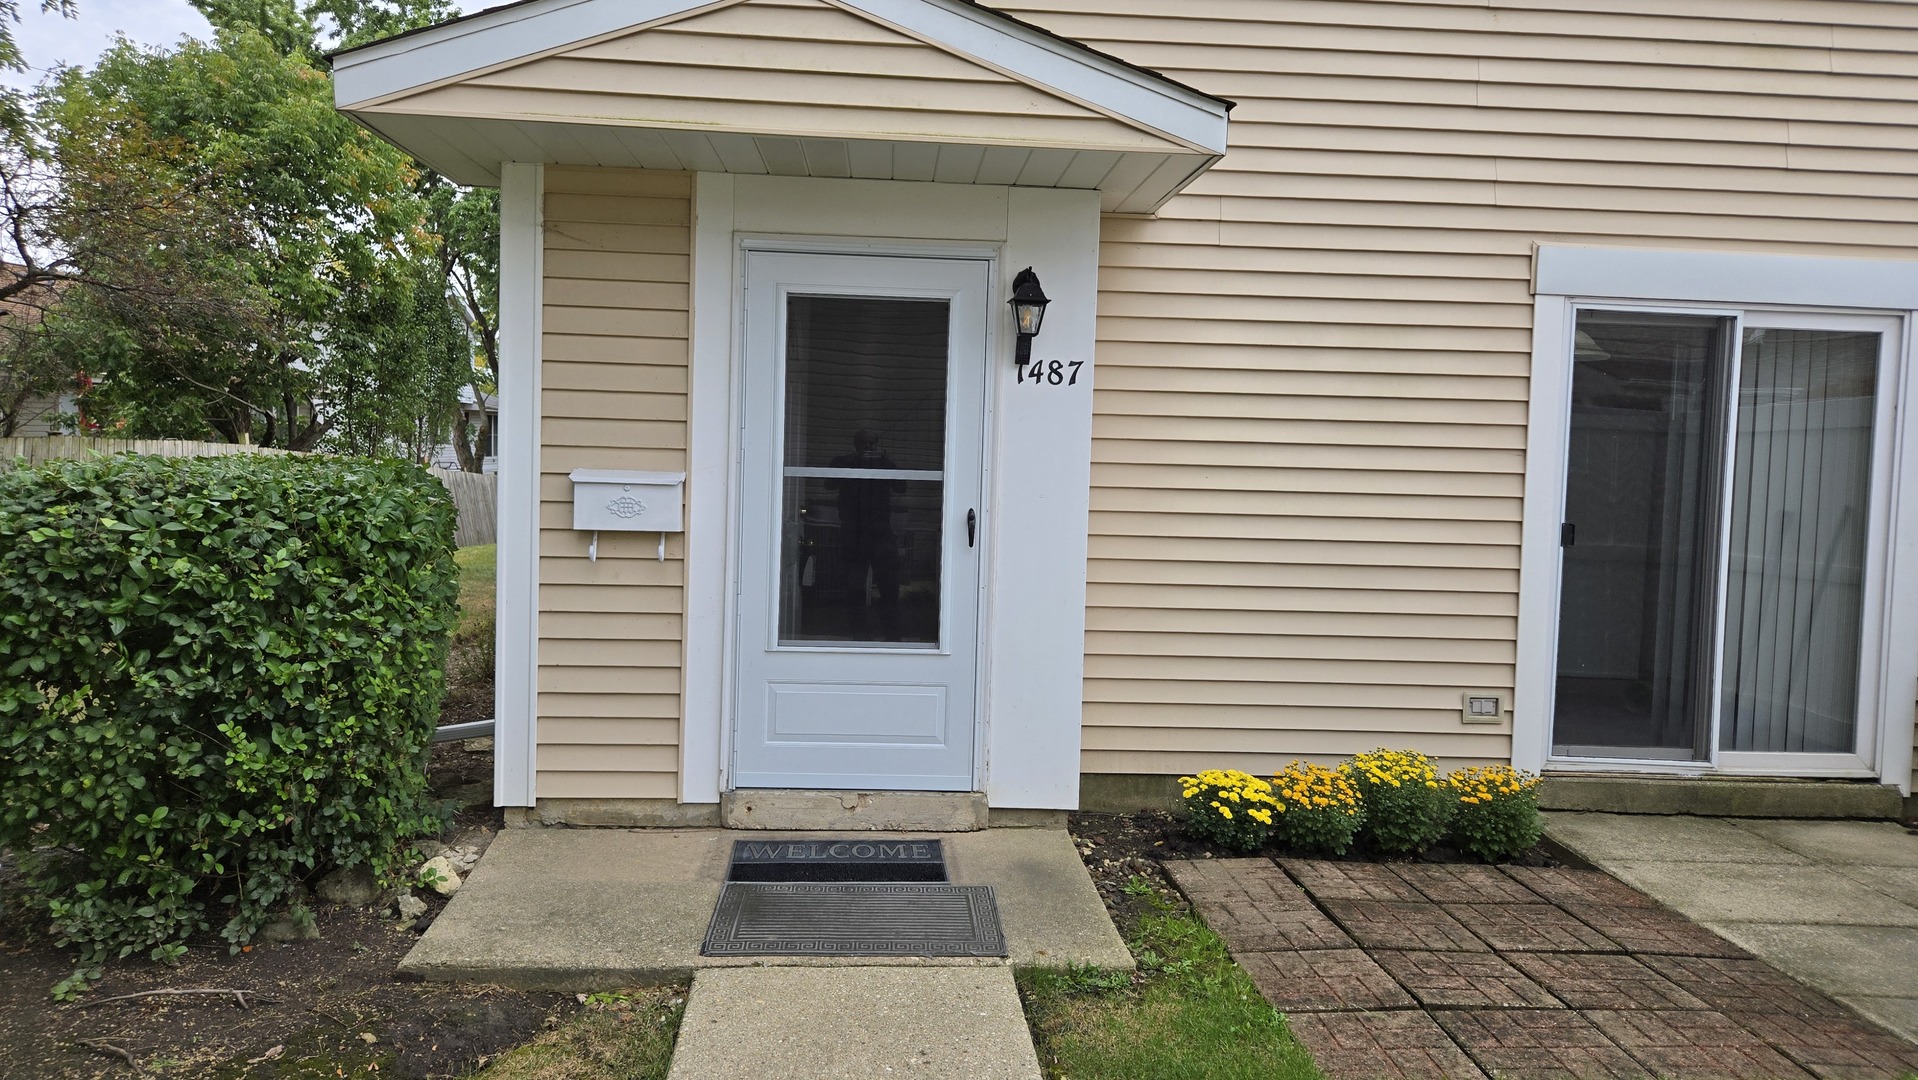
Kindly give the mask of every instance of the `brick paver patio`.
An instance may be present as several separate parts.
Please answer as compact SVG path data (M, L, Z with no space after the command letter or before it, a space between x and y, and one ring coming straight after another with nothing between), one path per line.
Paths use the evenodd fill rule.
M1231 859L1167 863L1172 879L1219 934L1331 1080L1422 1078L1552 1080L1670 1077L1685 1080L1892 1080L1918 1073L1918 1046L1906 1043L1603 873L1578 869L1397 864L1387 866L1307 860Z

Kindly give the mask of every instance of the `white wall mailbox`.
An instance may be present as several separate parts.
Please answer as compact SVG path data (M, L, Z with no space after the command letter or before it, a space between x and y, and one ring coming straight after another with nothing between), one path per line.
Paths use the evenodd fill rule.
M573 525L574 529L596 533L588 555L596 562L598 531L656 532L660 534L660 559L664 559L664 534L683 531L683 490L686 473L641 472L577 469L569 474L573 485Z

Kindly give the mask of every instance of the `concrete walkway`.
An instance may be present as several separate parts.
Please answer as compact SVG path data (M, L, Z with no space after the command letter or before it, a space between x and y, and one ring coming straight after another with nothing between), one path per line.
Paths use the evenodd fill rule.
M1918 836L1887 822L1760 820L1558 812L1547 814L1546 835L1583 859L1708 928L1775 967L1911 1041L1918 1042Z
M905 968L893 967L792 967L701 970L694 977L668 1080L861 1080L894 1077L910 1080L1039 1080L1041 1072L1009 966Z
M813 957L712 958L699 956L735 840L817 839L840 834L707 830L519 829L500 833L442 914L400 965L400 974L434 981L487 982L519 988L587 991L692 980L670 1076L674 1080L754 1080L900 1077L915 1080L1038 1080L1040 1071L1012 976L1013 967L1089 966L1128 970L1134 967L1068 834L1061 829L1006 829L940 834L953 884L993 886L1009 951L1009 959ZM860 833L872 840L912 834Z

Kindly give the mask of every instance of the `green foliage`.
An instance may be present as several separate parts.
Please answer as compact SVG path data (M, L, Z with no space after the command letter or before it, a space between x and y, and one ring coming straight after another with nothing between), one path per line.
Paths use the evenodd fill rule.
M1300 853L1318 855L1342 855L1348 850L1364 820L1358 788L1343 771L1297 760L1272 778L1274 796L1285 808L1278 818L1275 831L1281 843Z
M1273 833L1275 815L1283 808L1273 797L1271 784L1238 770L1206 770L1194 776L1181 777L1184 828L1192 836L1227 851L1246 853L1257 851Z
M1513 858L1537 844L1543 826L1537 808L1540 778L1504 764L1457 769L1446 777L1445 789L1455 799L1450 824L1450 838L1461 849L1488 862Z
M497 189L462 189L446 181L435 179L426 192L429 228L439 237L439 264L472 346L471 368L468 373L475 400L482 402L498 391L498 359L499 206ZM492 420L482 409L477 427L471 424L464 409L454 412L452 439L462 470L479 471L486 453Z
M384 309L370 312L360 325L344 333L339 354L328 363L326 411L333 423L320 445L329 451L370 456L389 451L416 462L446 441L452 419L459 411L459 391L472 375L466 331L444 293L442 280L433 264L423 259L413 264L411 289L386 292L378 298Z
M234 5L261 14L249 28L232 12L214 44L187 39L171 50L148 50L122 40L90 70L66 69L52 82L38 118L68 194L56 239L70 249L81 281L74 307L86 367L108 376L88 398L90 415L134 436L210 437L297 449L402 450L432 434L419 431L422 416L443 424L472 365L463 327L449 300L419 188L422 176L405 154L334 110L330 81L307 57L308 25L276 19L274 5ZM198 227L173 234L126 228L112 210L150 204L184 206ZM169 282L201 302L182 304L155 283Z
M19 0L0 0L0 68L16 72L24 72L30 69L14 35L14 26L19 20L20 9ZM26 111L21 91L12 87L0 88L0 128L17 130L24 124ZM74 0L41 0L36 6L40 11L72 18L76 15Z
M440 484L415 467L389 461L239 455L175 461L134 456L51 464L0 474L0 844L15 851L38 905L62 941L78 945L82 966L141 952L164 961L191 935L214 929L237 947L303 879L333 867L365 864L385 878L398 872L403 840L436 830L440 816L426 789L425 756L443 690L442 665L454 611L453 504Z
M1441 788L1433 759L1415 751L1380 750L1359 754L1339 766L1358 789L1365 820L1359 831L1360 840L1377 853L1389 856L1418 855L1444 836L1453 799Z
M9 298L12 310L0 316L0 437L14 436L23 426L36 420L61 422L55 402L59 394L77 389L76 371L70 358L61 353L38 311L33 310L36 301L35 292L46 298L39 303L50 302L50 290L36 290Z
M43 322L8 311L0 321L0 435L17 426L80 372L103 376L82 401L88 422L123 436L248 441L264 446L423 458L431 448L453 440L463 468L478 471L489 421L473 431L458 396L467 385L483 398L497 385L497 193L460 189L337 112L322 55L330 47L359 44L449 17L456 10L444 0L194 0L218 35L157 50L121 40L90 69L60 68L26 109L18 92L0 92L0 259L16 267L0 287L11 308L57 284L58 298L32 304L58 315ZM0 0L0 64L18 62L9 38L14 0ZM55 0L47 6L71 14L70 0Z
M275 44L283 53L317 56L334 48L349 48L457 15L457 7L442 0L205 0L189 0L213 26L221 30L257 32Z

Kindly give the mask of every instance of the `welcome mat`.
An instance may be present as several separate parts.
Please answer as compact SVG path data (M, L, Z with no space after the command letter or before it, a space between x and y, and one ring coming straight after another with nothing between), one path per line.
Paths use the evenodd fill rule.
M901 883L809 883L728 881L724 886L700 954L707 956L838 956L1005 957L1007 950L991 887Z
M948 880L942 843L939 839L857 839L735 840L727 880L767 882L944 882Z

